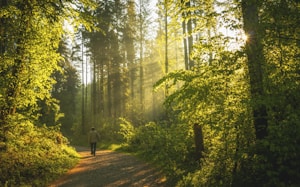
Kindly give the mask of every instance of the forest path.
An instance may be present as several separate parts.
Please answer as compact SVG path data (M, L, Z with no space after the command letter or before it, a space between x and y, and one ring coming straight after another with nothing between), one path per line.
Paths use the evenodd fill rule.
M156 170L148 164L143 162L134 156L123 153L116 152L108 150L101 150L96 152L96 156L92 156L88 148L76 147L76 151L77 150L81 156L80 162L72 169L67 172L63 177L53 183L48 187L128 187L135 187L162 187L166 185L165 180L161 173L157 170Z

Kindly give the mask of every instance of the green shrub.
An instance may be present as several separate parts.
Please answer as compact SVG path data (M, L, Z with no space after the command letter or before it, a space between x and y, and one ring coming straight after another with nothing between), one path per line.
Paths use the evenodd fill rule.
M58 128L54 127L50 128L45 126L41 127L37 127L27 121L20 121L17 125L12 123L6 134L7 141L5 143L7 149L0 152L1 161L0 166L0 181L2 185L13 186L27 185L36 186L44 186L51 180L65 172L76 163L78 162L79 158L75 150L67 145L68 143L67 139L60 133Z
M187 174L187 168L193 168L197 165L194 159L193 155L194 149L193 145L192 130L190 126L184 124L180 125L157 124L153 122L150 122L146 125L134 128L129 122L121 124L121 130L120 132L123 136L127 146L129 150L137 152L146 159L151 161L160 166L164 171L166 175L170 178L181 178L185 172Z

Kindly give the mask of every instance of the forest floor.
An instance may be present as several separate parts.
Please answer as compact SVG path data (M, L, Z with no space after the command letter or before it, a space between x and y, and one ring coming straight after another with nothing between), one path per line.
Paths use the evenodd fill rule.
M165 178L160 171L156 169L150 165L142 161L136 157L125 153L121 153L108 150L99 150L96 152L96 156L91 155L88 148L80 147L76 147L76 149L79 153L81 157L80 161L73 169L69 170L66 174L56 181L55 181L48 187L128 187L135 187L162 187L166 186L166 182Z

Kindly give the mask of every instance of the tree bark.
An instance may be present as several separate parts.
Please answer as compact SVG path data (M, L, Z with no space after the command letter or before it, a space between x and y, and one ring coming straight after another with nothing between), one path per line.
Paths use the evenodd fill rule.
M143 57L143 47L144 49L143 43L144 39L143 32L143 21L142 10L143 2L144 1L140 0L140 14L139 12L140 20L140 26L139 30L140 34L140 62L139 66L140 80L140 85L139 83L140 89L140 99L141 109L140 107L142 114L144 111L144 91L143 87L144 83L144 78Z
M182 16L183 20L182 23L183 39L184 55L185 69L188 70L189 68L189 58L187 46L186 30L186 14L183 10ZM181 0L182 6L185 7L185 1L183 0Z
M192 28L192 19L191 12L189 9L187 14L188 16L187 28L188 34L188 51L189 57L188 55L189 63L189 69L192 69L194 67L194 63L192 59L190 58L193 47L193 43ZM187 3L186 4L188 9L192 8L191 7L191 1L187 1Z
M242 0L242 13L245 33L248 35L248 39L246 42L246 52L248 60L247 64L248 66L250 81L250 86L251 98L254 102L253 107L253 111L254 125L256 133L256 138L260 140L260 139L264 139L267 135L267 129L268 125L267 118L267 112L266 107L261 101L264 95L263 76L263 68L264 62L263 47L261 43L261 34L260 30L258 12L258 8L259 0Z
M165 13L164 17L165 29L164 27L165 31L165 75L167 75L169 70L168 71L169 66L168 57L168 4L166 0L165 1ZM165 97L169 96L168 95L168 85L166 82L165 89Z
M199 159L203 158L204 145L203 138L202 126L198 125L200 124L195 123L193 127L194 133L195 149L195 160L201 160Z

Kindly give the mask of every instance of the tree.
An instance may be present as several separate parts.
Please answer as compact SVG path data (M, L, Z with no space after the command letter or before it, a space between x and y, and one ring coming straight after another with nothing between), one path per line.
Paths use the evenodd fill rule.
M73 126L77 121L76 112L77 102L77 97L79 89L79 82L80 84L78 73L76 69L71 65L71 55L69 50L67 46L66 38L64 38L60 43L58 51L63 56L63 60L59 64L63 72L59 71L55 72L54 76L56 81L52 93L53 97L59 101L60 110L64 115L57 121L62 125L61 129L64 134L70 137L72 133L71 130Z
M298 182L292 179L299 177L293 173L299 165L296 160L298 150L300 149L298 143L300 138L294 133L300 131L294 129L299 129L299 123L295 123L296 119L290 116L298 115L298 102L295 102L299 96L297 89L294 83L298 82L295 73L299 67L297 64L297 41L300 36L296 34L299 27L296 20L298 20L299 2L294 1L284 0L285 1L271 2L273 1L261 2L254 1L242 3L244 23L244 28L248 33L249 37L248 46L246 43L246 51L248 55L248 62L254 63L249 65L250 86L257 86L251 89L252 98L255 102L253 108L254 124L256 131L257 142L263 142L262 144L256 143L256 154L260 155L260 159L254 160L259 167L249 167L255 171L254 184L279 185L297 186ZM250 23L250 18L245 18L246 15L250 15L255 9L259 10L255 19L255 26ZM251 76L259 76L252 78L259 82L254 84L254 80L251 81ZM253 74L254 69L258 72L260 67L260 74ZM251 53L256 56L249 59ZM259 113L258 120L254 115ZM289 157L283 156L288 152ZM250 28L255 30L249 33ZM258 125L259 120L261 126Z
M4 62L2 66L4 78L2 81L1 89L1 93L4 97L3 103L1 106L1 118L2 122L6 121L7 117L16 113L17 111L28 110L28 106L33 107L35 106L37 100L49 98L50 96L47 90L50 89L53 82L50 77L51 74L57 67L56 63L59 58L55 51L55 47L57 47L58 43L53 43L49 48L47 44L50 40L59 41L59 30L52 28L52 32L47 33L49 28L42 27L55 20L49 15L45 15L49 17L36 17L32 14L37 14L41 13L37 6L26 1L18 4L13 4L11 3L2 9L10 12L11 13L2 18L2 20L15 22L16 24L5 25L3 35L4 33L6 39L11 41L11 45L7 45L7 49L1 56ZM43 9L48 5L41 4L39 8ZM39 21L42 25L37 25L35 21ZM30 30L35 30L37 34L35 34ZM58 26L59 23L54 23L54 26ZM15 11L9 10L15 8ZM39 80L35 78L39 76ZM40 54L42 50L44 53Z
M159 15L160 26L154 48L158 51L156 58L164 71L165 36L168 36L168 55L172 60L172 37L176 23L183 27L187 38L187 20L182 20L189 12L192 19L193 33L193 52L188 54L188 37L183 44L182 53L188 55L194 63L194 68L188 70L170 71L154 85L161 86L169 85L169 93L165 100L165 104L169 107L172 121L167 125L148 124L143 128L138 129L133 144L137 146L152 148L147 154L167 165L163 168L178 181L177 186L298 186L299 170L299 115L299 23L299 2L294 0L266 1L249 0L245 1L210 1L190 1L170 2L168 18L168 35L165 35L164 13ZM180 139L182 131L178 130L175 132L166 127L196 123L195 130L201 125L202 131L194 131L195 136L204 141L195 141L193 145L200 149L189 149L189 154L203 150L202 159L198 157L200 165L191 162L195 167L181 167L188 164L184 161L176 160L176 153L167 151L170 145L174 146L183 158L191 158L185 155L188 146L184 140L191 138L189 134ZM144 137L150 137L151 133L156 138L139 142ZM247 35L249 40L242 40L243 29ZM183 6L185 2L192 2L189 8ZM160 2L161 14L166 11ZM164 142L162 148L160 148L159 142ZM178 147L172 144L176 140ZM157 156L156 152L163 153ZM188 61L184 64L188 67ZM189 131L193 130L191 125Z
M127 6L127 22L124 29L124 43L126 52L126 56L128 63L130 82L130 97L131 102L133 102L135 94L134 85L134 83L136 79L136 73L135 56L136 54L134 44L135 44L136 36L136 31L135 31L137 27L135 7L135 2L133 1L128 1Z
M77 6L92 6L91 1L85 0L72 5L67 1L56 1L50 2L38 1L40 2L25 0L27 1L1 1L0 18L1 22L0 43L6 44L1 47L1 51L0 58L2 62L0 66L1 72L0 94L1 98L0 109L0 123L1 133L5 135L13 121L18 121L21 116L27 120L35 122L39 115L44 115L38 113L39 108L38 101L53 102L50 91L55 81L51 75L56 71L60 69L58 63L61 59L60 55L57 51L61 38L64 32L63 27L63 21L72 17L76 24L80 20L84 20L83 16ZM5 137L0 140L5 142Z
M194 65L190 57L192 53L193 42L192 23L192 13L191 2L190 0L186 1L182 0L181 3L182 15L181 13L182 18L182 22L183 38L184 49L185 63L185 68L186 70L191 69Z
M163 1L159 1L159 17L160 17L162 21L158 23L160 24L160 25L158 37L161 37L161 42L163 46L164 51L163 49L161 56L163 57L161 60L164 74L167 75L169 72L169 35L170 37L169 30L169 21L171 9L171 2L167 0L161 0ZM168 95L168 86L166 82L164 91L165 93L165 97L169 96Z
M144 111L144 88L143 90L144 82L144 70L143 66L144 56L143 52L144 50L144 32L142 32L146 29L143 29L145 22L146 17L145 14L144 5L145 3L140 0L139 3L139 40L140 45L139 50L140 51L139 58L139 69L140 77L139 75L140 81L139 86L140 98L140 102L142 114Z
M133 61L133 55L134 51L132 36L128 36L129 34L125 27L125 17L122 12L125 8L123 2L119 1L111 2L113 1L105 1L103 2L99 2L96 10L91 13L97 18L96 24L97 29L92 32L85 32L84 35L88 41L86 45L91 53L91 57L93 65L93 78L92 76L93 90L92 95L94 112L93 116L97 116L101 115L102 118L115 119L115 116L122 116L126 107L128 89L126 85L126 78L123 78L127 71L126 68L125 55L127 52L127 62L128 58Z
M248 38L246 42L246 52L248 60L247 64L248 64L250 82L250 86L251 96L254 103L253 106L253 114L254 124L256 132L256 139L260 140L264 139L267 135L267 129L268 125L267 116L267 112L266 107L261 101L264 97L263 75L264 75L263 69L265 61L264 59L262 41L262 34L258 16L259 12L259 2L255 0L251 0L247 1L242 1L242 8L244 28L246 34L247 34Z

